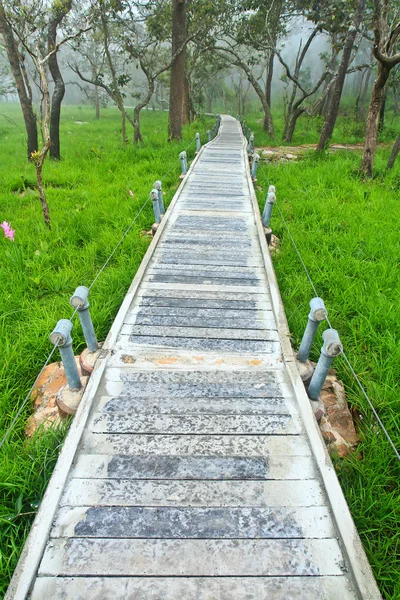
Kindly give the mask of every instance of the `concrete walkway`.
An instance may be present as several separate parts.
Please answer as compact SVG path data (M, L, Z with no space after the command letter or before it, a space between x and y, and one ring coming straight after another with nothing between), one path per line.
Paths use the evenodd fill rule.
M123 304L69 434L10 589L7 599L108 600L234 600L307 599L324 600L376 599L380 597L295 366L283 310L264 236L248 168L245 141L236 120L223 116L220 133L197 157L166 215Z

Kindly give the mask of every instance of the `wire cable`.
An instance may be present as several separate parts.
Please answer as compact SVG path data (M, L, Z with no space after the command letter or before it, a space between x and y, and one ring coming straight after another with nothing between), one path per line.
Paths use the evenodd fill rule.
M57 347L54 346L41 369L25 398L0 442L0 450L8 438L14 427L18 419L30 398L38 381L44 370L48 365L55 352ZM90 291L97 281L130 231L150 201L150 195L140 208L140 209L117 243L105 262L99 270L88 288ZM175 166L176 162L180 162L178 158L160 180L163 181L165 178ZM76 308L68 320L72 322L78 311ZM187 147L185 151L186 151L192 146L196 139L194 138Z
M344 351L343 350L342 355L349 369L361 392L365 398L383 432L394 452L400 463L400 454L391 438L389 433L379 416L373 404L361 382ZM318 297L319 295L312 279L292 234L279 206L280 205L276 202L276 206L283 223L285 226L293 246L297 254L314 293ZM333 328L327 314L326 320L330 328Z

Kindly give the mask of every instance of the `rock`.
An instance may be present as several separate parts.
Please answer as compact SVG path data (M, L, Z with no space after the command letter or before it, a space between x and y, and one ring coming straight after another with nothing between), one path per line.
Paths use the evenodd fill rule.
M331 370L328 375L321 392L320 396L325 408L325 415L321 418L320 427L323 436L330 450L336 452L340 457L344 457L356 447L359 441L354 425L351 413L348 407L343 383L337 379L335 372Z
M62 417L70 415L74 415L76 413L84 393L89 377L84 375L81 379L82 387L78 390L70 390L67 384L58 391L56 400L58 408Z
M35 411L27 420L25 428L25 433L27 437L31 437L35 432L39 426L49 427L61 421L58 407L56 401L57 393L67 382L61 361L46 366L41 374L31 395Z
M25 427L25 435L30 438L40 426L47 428L59 423L65 417L65 413L60 413L59 407L57 401L57 397L61 389L68 384L63 367L61 362L57 362L46 366L38 379L31 396L33 402L34 412L27 420ZM83 378L78 356L75 359L82 382L85 386L88 378Z

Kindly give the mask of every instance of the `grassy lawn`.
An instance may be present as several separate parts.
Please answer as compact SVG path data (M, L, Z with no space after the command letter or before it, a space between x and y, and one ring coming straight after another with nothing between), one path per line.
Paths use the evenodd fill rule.
M301 253L319 294L325 301L333 327L338 329L347 355L398 449L400 449L400 387L399 383L400 343L399 303L400 291L399 267L400 263L399 225L400 221L400 159L391 173L384 171L389 149L378 151L374 181L362 182L358 176L360 153L341 152L318 158L313 151L297 162L268 163L259 168L258 175L260 207L264 204L268 185L275 184L280 208ZM349 401L359 416L357 427L362 441L357 454L344 460L335 460L339 477L354 519L384 598L394 600L400 599L400 504L399 483L400 465L344 361L339 358L335 363L339 376L345 384ZM273 259L294 345L298 347L303 333L313 293L278 211L275 207L271 223L274 233L281 239L281 252ZM320 331L311 358L316 360L322 343Z
M34 168L26 159L24 127L19 106L3 104L0 111L12 119L15 125L0 117L0 159L2 166L0 177L0 223L7 220L15 231L15 243L11 242L0 233L0 402L0 440L9 425L51 349L49 335L59 318L70 318L69 298L77 285L89 285L148 196L155 180L160 178L172 167L163 184L167 205L179 185L180 164L177 156L193 139L196 131L201 131L203 144L206 140L205 131L212 126L213 120L200 121L185 128L183 143L167 144L167 113L142 112L144 144L139 147L121 146L119 112L111 107L103 111L102 119L96 121L91 108L65 107L62 115L61 136L63 160L59 163L47 161L44 170L52 224L51 232L44 226L38 195L31 187L34 182ZM0 452L0 598L5 593L21 549L50 476L66 431L66 427L37 436L31 441L24 440L24 423L32 408L28 403L11 436ZM98 339L104 339L150 241L141 231L149 229L154 219L150 202L93 288L90 297L91 311ZM73 334L75 353L84 347L82 334L78 323ZM193 144L188 152L189 159L193 159L195 148Z
M17 123L13 125L0 116L0 221L8 221L16 231L14 244L0 234L0 440L51 349L48 337L58 319L70 316L69 297L77 285L88 286L148 196L155 180L173 166L163 183L167 205L178 186L178 153L190 143L198 129L203 135L212 124L212 119L186 127L182 144L166 144L167 114L143 111L143 147L121 146L118 111L109 107L99 122L90 108L64 107L61 131L63 161L59 163L46 162L44 171L53 230L44 227L38 196L32 188L35 168L25 160L25 136L19 107L3 104L1 110ZM391 174L384 171L390 148L378 151L374 181L361 182L357 174L361 154L345 152L317 157L311 152L297 162L268 163L259 168L259 200L263 203L269 183L276 185L278 201L317 288L326 303L333 326L339 330L347 354L398 448L400 448L400 401L399 396L400 326L398 315L400 249L399 236L400 208L400 157ZM400 524L399 465L342 360L335 364L347 387L349 399L360 415L358 426L362 441L357 455L336 463L343 488L384 597L393 600L400 598L400 552L398 533ZM27 442L23 434L25 420L31 409L28 404L10 438L0 452L0 597L4 593L55 463L67 426L39 435ZM152 224L152 205L148 205L90 294L92 314L98 338L104 339L151 239L140 234ZM295 346L301 339L312 293L276 208L271 226L281 240L281 250L274 262ZM340 118L333 141L339 143L362 142L363 127L349 116ZM301 118L292 144L316 143L321 122ZM256 134L256 146L272 144L253 115L246 119ZM392 141L399 126L399 119L388 117L382 141ZM79 326L73 333L75 352L84 347ZM277 144L281 144L282 118L276 115ZM312 358L316 358L322 339L318 338ZM194 156L193 144L188 155Z

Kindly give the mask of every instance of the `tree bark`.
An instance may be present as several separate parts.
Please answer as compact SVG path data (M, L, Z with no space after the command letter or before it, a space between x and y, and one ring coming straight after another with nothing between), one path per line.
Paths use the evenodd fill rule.
M51 142L50 151L50 157L60 161L60 135L59 130L60 126L61 106L65 93L65 86L61 72L59 68L56 51L49 56L48 63L50 72L54 83L54 87L51 104L50 129L50 136ZM48 54L56 47L57 29L62 20L72 7L72 0L69 0L62 8L55 13L49 22L48 29Z
M185 47L180 53L179 50L184 44L186 37L186 0L172 0L172 56L176 55L171 68L170 99L168 140L182 140L183 109L184 87Z
M32 160L32 154L38 151L38 138L37 123L32 104L32 98L27 90L21 66L21 62L17 44L14 38L13 32L7 20L2 4L0 4L0 33L3 37L7 53L20 102L26 129L27 137L27 150L28 160Z
M360 102L359 109L359 120L363 120L365 116L366 105L367 101L367 95L369 87L369 84L372 73L372 69L373 68L369 69L368 70Z
M274 58L274 54L275 53L271 52L268 60L267 67L266 82L265 93L266 101L270 109L271 109L271 92L272 84L273 70Z
M154 79L148 76L146 70L145 73L148 78L148 92L145 99L140 103L135 106L134 113L134 144L138 144L138 143L143 141L140 129L140 113L142 109L148 105L153 95L155 87Z
M94 96L95 112L95 116L96 120L99 120L100 118L100 102L99 91L97 86L94 86Z
M378 133L382 132L384 128L385 119L385 115L386 101L387 95L385 90L385 92L382 101L382 102L379 114Z
M379 62L378 67L378 73L373 88L367 117L366 128L366 136L360 169L360 173L368 177L372 177L374 159L376 150L377 142L379 115L385 92L385 86L390 74L390 67L383 63Z
M394 163L398 154L400 150L400 135L399 135L396 140L393 147L387 164L386 169L389 170L394 166Z
M331 100L328 105L328 108L324 124L316 151L323 151L328 143L333 133L339 111L340 101L347 71L350 60L353 47L357 32L362 22L364 15L364 11L366 0L358 0L356 10L352 24L348 31L345 42L341 61L339 67L337 77L333 91Z
M183 106L182 121L183 125L189 124L191 121L191 112L190 107L191 103L190 94L190 89L188 77L185 72L184 79L184 87Z

